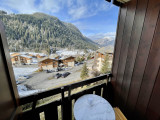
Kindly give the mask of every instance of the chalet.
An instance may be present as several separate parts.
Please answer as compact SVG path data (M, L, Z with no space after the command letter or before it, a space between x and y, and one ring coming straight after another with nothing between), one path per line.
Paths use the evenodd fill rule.
M19 55L15 55L17 56L11 56L11 59L12 65L19 64L20 64L20 59Z
M110 46L106 46L108 47L103 47L97 50L95 54L95 56L94 63L95 63L93 68L99 71L101 70L103 63L104 60L106 55L110 56L109 57L109 61L108 59L109 64L109 68L111 68L113 56L113 48Z
M60 60L62 64L66 67L74 67L75 63L75 57L71 56L67 56L60 59Z
M24 54L16 53L14 53L10 55L11 57L12 66L13 65L20 64L18 65L25 64L31 64L32 62L32 57Z
M40 68L43 70L52 70L56 68L58 68L59 62L58 60L49 58L50 57L45 57L37 60L40 62L38 63Z
M31 64L32 62L32 57L27 55L22 55L18 56L20 57L20 63L23 64Z

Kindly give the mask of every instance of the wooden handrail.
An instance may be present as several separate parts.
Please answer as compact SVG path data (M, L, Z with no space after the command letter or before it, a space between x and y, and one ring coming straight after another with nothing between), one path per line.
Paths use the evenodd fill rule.
M62 93L61 92L61 89L62 87L58 87L60 88L56 88L49 90L45 91L30 95L31 96L27 96L20 98L20 105L22 105L28 103L33 102L36 97L36 101L37 100L51 96L58 94ZM69 85L63 86L63 87L64 92L70 90L68 89L73 89L79 87L90 84L91 83L92 83L106 79L112 76L112 74L107 74L93 78L89 79L74 83Z

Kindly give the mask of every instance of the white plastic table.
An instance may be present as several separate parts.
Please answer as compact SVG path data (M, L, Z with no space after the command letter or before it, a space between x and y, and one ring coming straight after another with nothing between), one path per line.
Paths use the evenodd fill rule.
M75 102L74 109L74 115L76 120L115 120L115 114L113 109L109 102L107 101L103 98L97 95L92 94L88 94L86 95L85 95L81 97Z

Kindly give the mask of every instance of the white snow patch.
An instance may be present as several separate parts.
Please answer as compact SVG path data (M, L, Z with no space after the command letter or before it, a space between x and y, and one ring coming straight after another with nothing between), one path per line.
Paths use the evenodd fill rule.
M27 96L32 94L37 93L40 91L38 90L28 90L26 86L24 85L17 85L18 92L20 97Z
M25 67L27 68L21 68L13 67L14 74L16 79L17 80L20 75L29 75L36 71L38 68L33 68L27 67L29 68Z
M78 54L81 55L86 54L82 51L74 50L75 51L62 50L58 50L60 51L56 51L56 55L57 54L61 56L73 56Z

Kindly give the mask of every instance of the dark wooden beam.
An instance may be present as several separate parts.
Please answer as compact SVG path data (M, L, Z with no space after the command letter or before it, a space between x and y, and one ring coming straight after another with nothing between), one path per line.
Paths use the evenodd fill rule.
M111 2L111 0L106 0L107 2Z
M113 0L113 4L117 6L121 7L122 3L117 1L118 0Z

